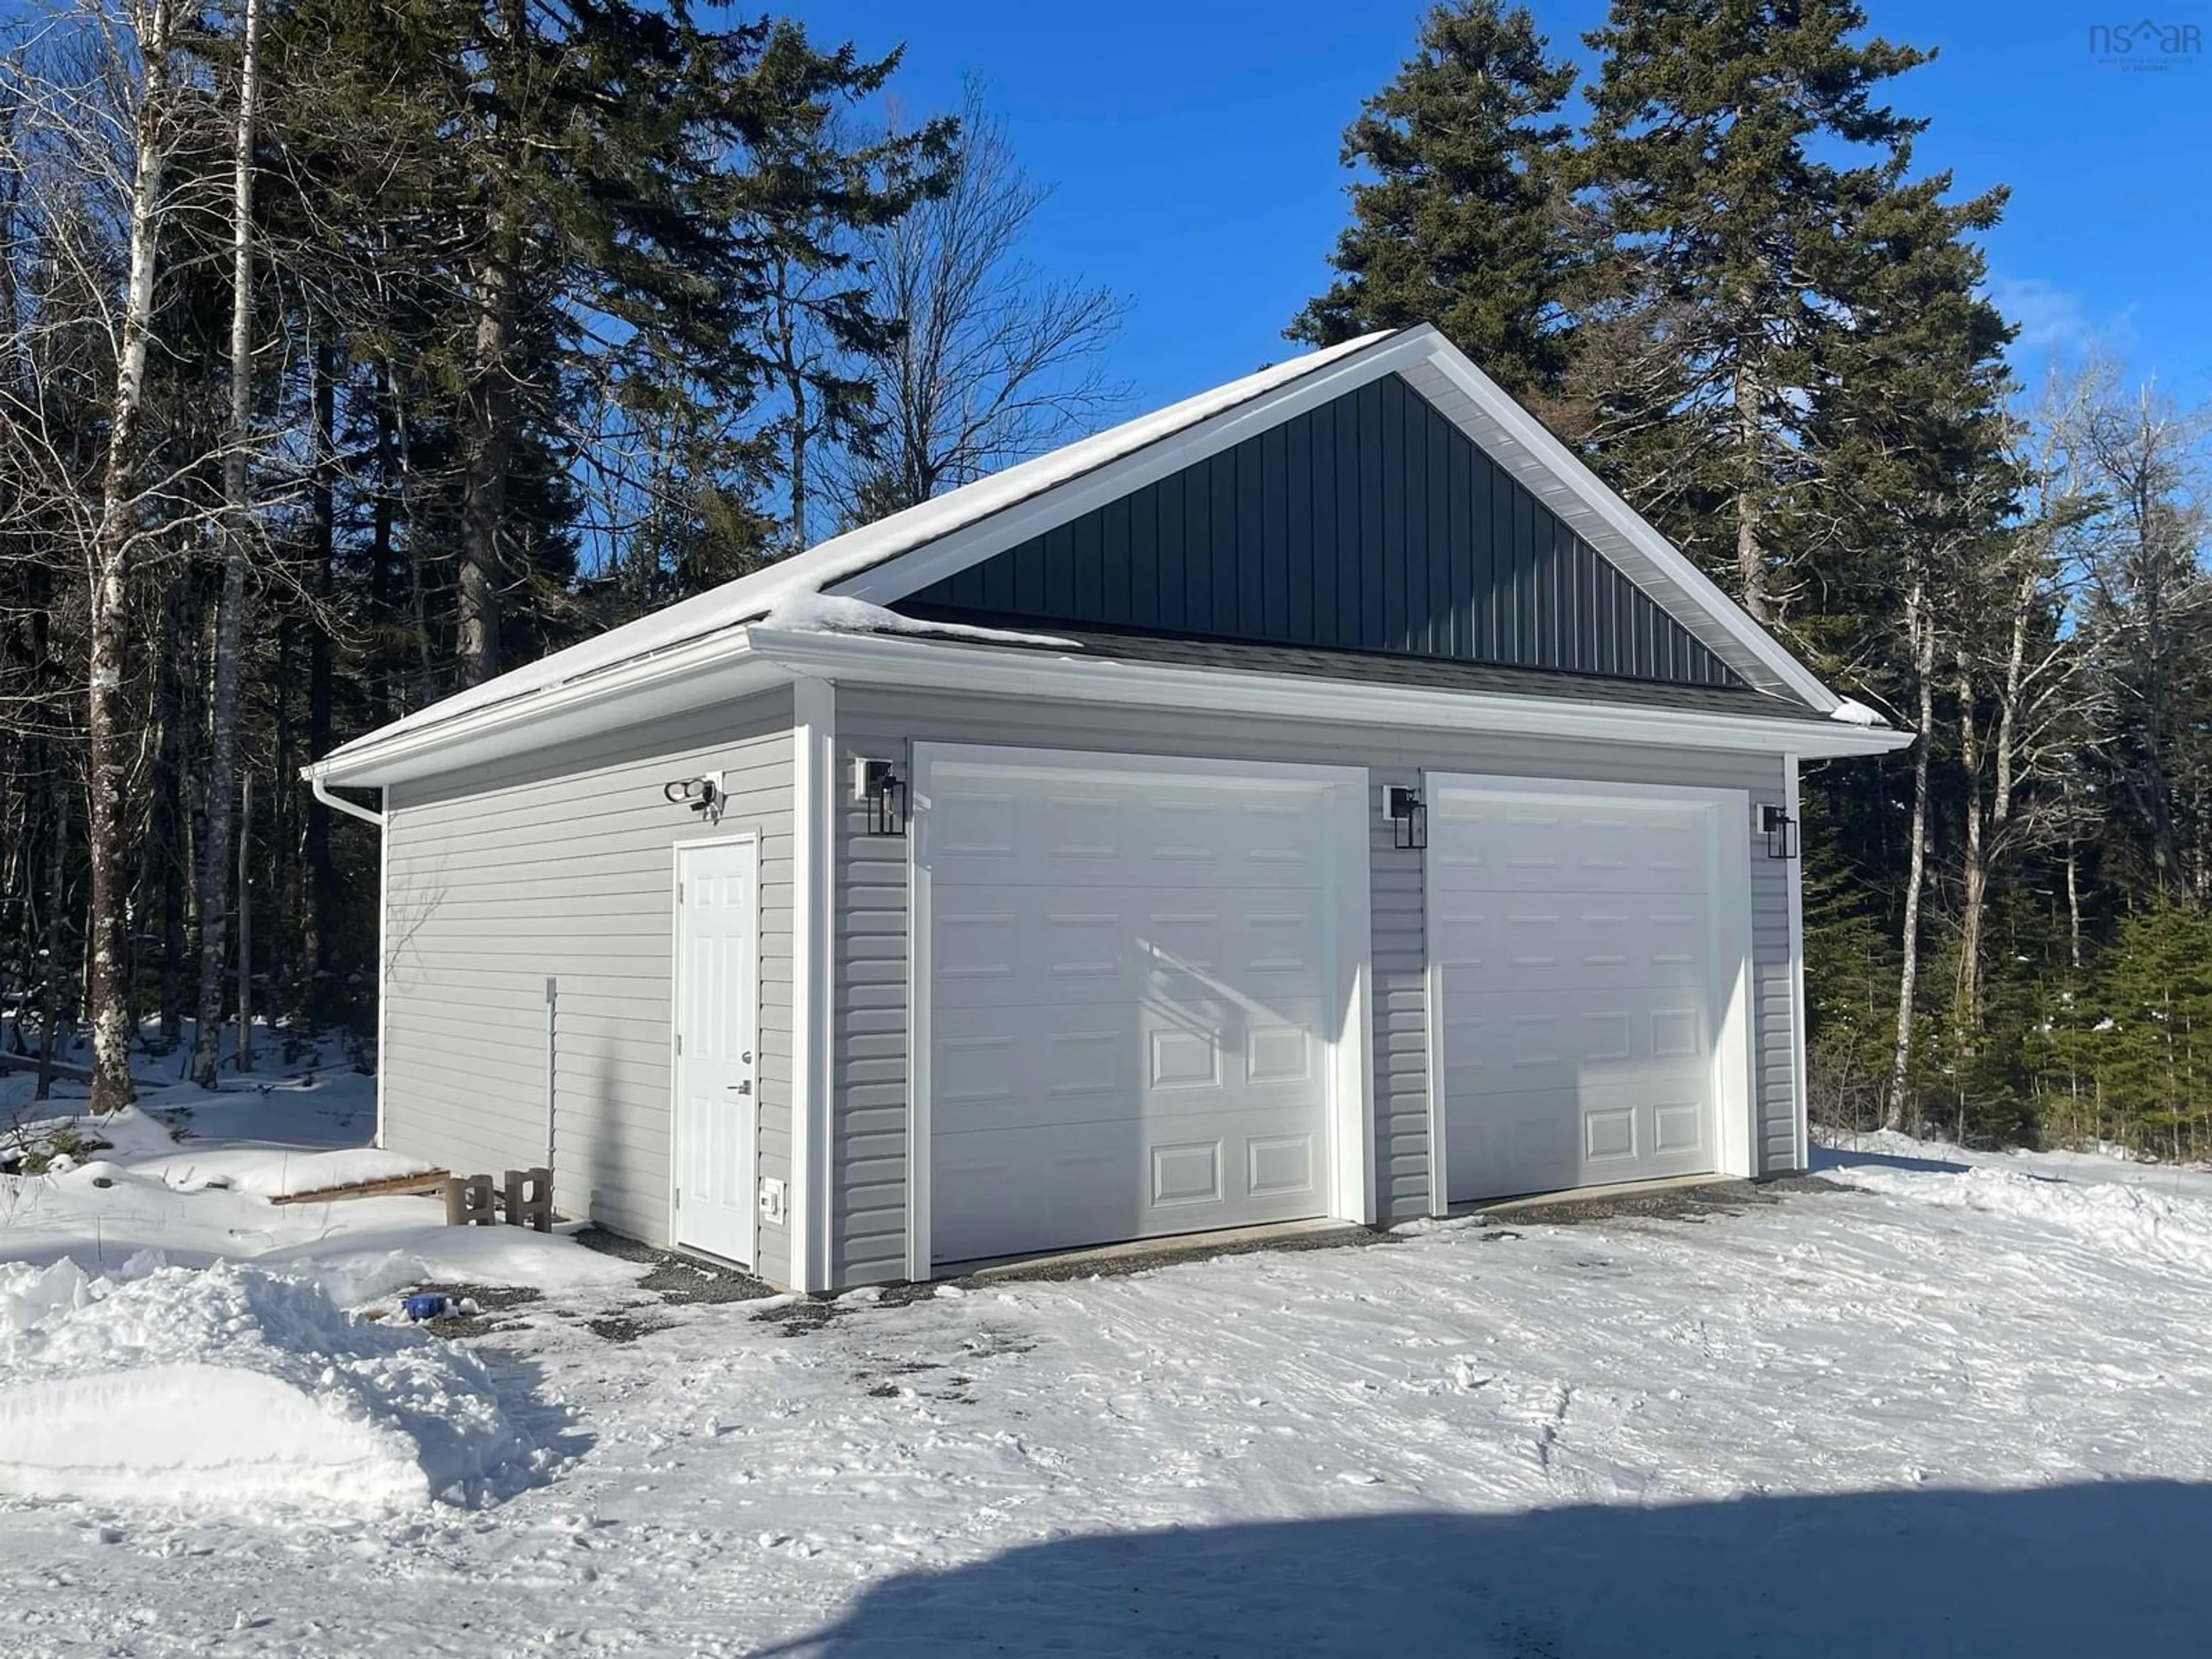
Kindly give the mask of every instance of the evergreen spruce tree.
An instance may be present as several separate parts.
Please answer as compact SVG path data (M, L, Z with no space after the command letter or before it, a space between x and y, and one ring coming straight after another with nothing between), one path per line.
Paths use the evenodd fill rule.
M1570 343L1562 301L1575 258L1559 185L1571 128L1555 118L1573 82L1573 69L1553 57L1526 8L1503 9L1497 0L1443 0L1422 20L1416 52L1387 88L1369 100L1345 135L1342 161L1375 175L1349 186L1353 216L1330 258L1338 278L1290 324L1287 337L1324 347L1370 331L1432 321L1507 390L1521 395L1555 386L1567 363Z
M1796 467L1806 528L1796 545L1801 600L1796 632L1885 694L1919 738L1905 763L1909 810L1897 920L1900 945L1896 1036L1884 1121L1903 1128L1911 1103L1928 853L1938 818L1959 809L1938 792L1953 773L1943 744L1978 714L1972 665L1991 654L1974 629L2003 625L2004 608L1978 590L2018 505L2003 351L2012 331L1984 295L1985 259L1972 237L1995 223L2002 194L1947 204L1949 175L1910 179L1911 144L1900 140L1888 162L1838 179L1847 234L1810 244L1804 264L1837 306L1800 397ZM1956 977L1954 1072L1973 1057L1980 973L1971 955ZM1885 797L1848 781L1863 830L1887 839L1890 826L1864 821L1885 811ZM1982 918L1978 913L1971 938L1978 951Z
M1592 361L1598 442L1624 491L1763 622L1778 618L1799 598L1798 534L1814 466L1805 450L1806 399L1853 299L1833 284L1863 268L1836 251L1861 235L1862 177L1894 164L1923 122L1901 117L1877 100L1885 82L1928 59L1928 52L1856 37L1866 18L1849 0L1615 0L1607 25L1586 37L1603 57L1580 174L1610 241L1605 289L1628 319L1620 346Z

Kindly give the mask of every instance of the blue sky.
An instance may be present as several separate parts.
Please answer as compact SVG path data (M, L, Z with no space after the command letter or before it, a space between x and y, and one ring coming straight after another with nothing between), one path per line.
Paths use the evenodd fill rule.
M1420 6L1401 0L1121 1L1109 8L1045 0L823 0L798 7L813 33L878 51L908 46L895 93L913 113L951 106L964 72L983 76L1026 167L1056 190L1040 217L1030 253L1051 270L1109 284L1131 302L1114 364L1141 409L1214 384L1288 352L1280 328L1326 279L1325 256L1345 218L1340 134L1363 97L1386 80L1409 48ZM1869 0L1872 27L1893 39L1942 49L1938 61L1894 82L1899 108L1933 118L1917 156L1923 169L1952 168L1962 191L2012 185L2007 219L1989 239L1992 288L2023 332L2020 352L2031 375L2045 352L2102 343L2187 402L2212 398L2212 54L2200 49L2151 74L2100 60L2089 40L2106 4L1960 0L1918 7ZM1586 58L1579 36L1602 19L1606 0L1547 0L1534 8L1554 45ZM2212 6L2161 3L2154 21L2193 23L2212 38Z

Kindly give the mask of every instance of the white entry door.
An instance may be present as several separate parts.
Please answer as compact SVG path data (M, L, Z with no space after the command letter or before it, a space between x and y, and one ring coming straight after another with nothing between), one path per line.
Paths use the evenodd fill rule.
M918 769L915 862L923 1066L919 1095L927 1121L924 1250L940 1263L1331 1213L1331 1108L1352 984L1341 952L1363 953L1364 939L1339 939L1340 850L1347 834L1358 837L1364 774L1333 788L1295 770L1209 766L1039 753L1018 759L926 757Z
M1748 1099L1720 1100L1723 1089L1747 1090L1744 1067L1726 1064L1728 1044L1742 1041L1735 1006L1747 944L1747 803L1726 793L1649 792L1431 778L1429 879L1433 1063L1449 1202L1712 1171L1723 1167L1721 1112L1747 1118Z
M677 860L678 933L676 957L676 1032L675 1236L678 1243L748 1267L755 1263L755 1179L757 1114L757 842L750 838L678 848Z

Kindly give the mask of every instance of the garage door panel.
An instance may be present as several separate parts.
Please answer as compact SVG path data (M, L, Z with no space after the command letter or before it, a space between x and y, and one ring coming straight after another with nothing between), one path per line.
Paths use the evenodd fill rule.
M1455 988L1448 974L1441 982L1439 1044L1443 1066L1458 1074L1491 1078L1490 1088L1533 1087L1597 1077L1608 1078L1707 1061L1710 1053L1705 1000L1697 987L1674 993L1640 988L1620 994L1589 993L1576 1003L1541 992L1469 992Z
M1478 1109L1454 1118L1446 1146L1451 1191L1485 1198L1705 1172L1714 1167L1717 1153L1711 1143L1711 1115L1705 1088L1678 1079L1674 1087L1633 1084L1575 1086L1481 1096Z
M1091 1003L1127 984L1170 1002L1202 998L1224 987L1264 1005L1319 994L1325 969L1326 922L1319 894L1307 890L1228 891L1201 896L1170 888L1067 890L1024 886L949 894L936 903L932 966L941 1007L1030 1006Z
M1514 988L1554 993L1657 987L1704 988L1710 977L1709 927L1702 896L1562 893L1504 896L1463 894L1438 897L1434 921L1436 960L1448 975L1474 989Z
M945 1010L933 1022L931 1086L933 1124L945 1133L1113 1118L1166 1121L1207 1109L1253 1107L1295 1112L1304 1109L1322 1082L1325 1008L1316 998L1265 1009L1219 1001L1203 1010L1137 1002L1042 1012L1060 1017L1009 1021L996 1009Z
M1326 854L1325 822L1312 808L1315 791L1058 777L1038 780L994 773L973 781L939 768L930 784L933 878L945 887L1040 884L1071 888L1140 884L1179 888L1270 887L1321 883Z
M933 1134L933 1255L944 1262L1303 1218L1322 1208L1323 1149L1318 1124L1288 1123L1274 1110L1194 1113L1162 1125L1129 1120Z
M1697 816L1675 810L1643 810L1632 807L1583 808L1547 804L1511 807L1447 799L1433 820L1432 845L1440 838L1448 843L1437 861L1437 880L1440 891L1547 891L1560 889L1616 892L1702 892L1707 886L1705 826Z
M1431 832L1431 933L1437 993L1434 1042L1446 1133L1446 1188L1455 1201L1705 1171L1718 1163L1713 1126L1714 1058L1715 817L1705 805L1516 798L1508 791L1479 793L1443 786Z
M1327 1209L1324 1133L1333 995L1331 832L1327 788L1314 783L1116 770L1107 758L1064 766L933 760L918 787L917 863L929 876L931 1254L953 1261L1310 1216Z

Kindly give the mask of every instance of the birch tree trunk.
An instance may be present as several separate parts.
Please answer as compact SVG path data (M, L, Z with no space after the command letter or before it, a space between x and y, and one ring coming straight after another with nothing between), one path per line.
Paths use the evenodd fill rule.
M1738 434L1740 477L1735 503L1736 523L1736 558L1741 600L1746 611L1763 624L1770 620L1764 548L1761 542L1763 514L1754 483L1765 444L1759 408L1760 388L1756 376L1749 366L1740 366L1735 373L1733 394Z
M457 652L460 680L464 686L479 685L500 672L501 604L500 544L511 447L512 397L507 382L514 307L511 240L503 225L495 233L493 251L478 272L477 319L463 515L463 544L458 580Z
M502 538L507 480L514 449L514 403L511 379L521 239L512 204L502 197L515 187L511 174L498 182L488 240L474 275L475 326L467 404L456 636L459 675L464 687L480 684L501 672ZM497 40L488 66L494 93L513 95L519 88L527 21L521 0L499 0L496 9ZM495 175L525 165L502 119L494 130L489 165Z
M134 15L143 76L132 127L132 185L129 209L126 276L117 331L117 363L97 524L89 544L87 716L89 887L88 997L93 1041L91 1109L98 1115L132 1103L129 936L130 828L125 810L130 796L131 738L124 700L124 672L129 629L129 583L138 542L136 482L143 410L145 373L154 318L155 276L164 222L163 191L167 162L171 0L149 0Z
M1930 752L1934 726L1934 678L1936 656L1935 624L1924 575L1914 580L1907 597L1907 621L1913 644L1917 694L1911 839L1903 918L1896 1043L1884 1119L1884 1128L1901 1132L1906 1126L1910 1100L1922 901L1924 884L1929 799Z
M205 830L199 851L200 955L193 1080L203 1088L214 1086L220 1073L223 964L228 923L227 888L232 850L238 738L237 714L252 508L249 454L252 414L253 245L252 241L253 155L258 83L259 0L244 0L241 69L234 137L233 260L229 404L223 459L223 577L210 711L210 741ZM241 1064L251 1048L240 1036Z
M238 930L237 991L238 1033L236 1042L237 1070L242 1074L253 1069L253 1028L252 902L250 885L250 836L252 794L251 774L242 781L240 828L237 839Z
M40 1041L34 1099L42 1102L51 1098L54 1062L61 1054L61 999L58 981L63 942L61 919L65 897L70 816L68 784L50 784L47 794L52 814L44 930L44 964L40 996Z
M2076 836L2069 828L2065 842L2064 872L2068 908L2069 965L2077 972L2082 966L2081 934L2081 908L2078 871L2078 844Z
M1996 802L1985 804L1982 769L1985 757L1981 730L1977 722L1973 683L1966 654L1960 653L1956 689L1960 702L1958 726L1965 784L1960 912L1961 939L1955 1023L1962 1037L1968 1038L1979 1030L1982 944L1990 877L1990 819L2002 811L2003 779L1998 781Z

